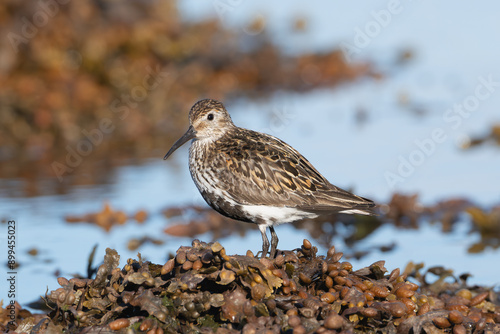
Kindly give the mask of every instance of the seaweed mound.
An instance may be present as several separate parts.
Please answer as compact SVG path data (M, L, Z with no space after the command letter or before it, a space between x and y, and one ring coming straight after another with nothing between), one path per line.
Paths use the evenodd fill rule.
M113 331L122 332L137 331L151 333L308 333L487 333L500 332L500 301L493 289L466 286L466 276L447 283L450 272L436 267L429 271L441 277L432 284L426 283L426 275L421 275L419 266L408 266L403 274L398 268L388 273L382 260L356 271L349 262L341 261L343 254L331 247L325 256L318 256L316 248L306 239L300 248L290 251L280 251L275 259L257 258L249 250L245 256L237 255L229 256L219 242L207 243L194 240L191 247L180 247L175 256L162 266L145 261L129 259L123 268L119 269L119 254L108 248L103 263L99 268L94 279L59 278L60 287L46 295L53 311L39 320L29 316L17 319L17 331L24 330L33 333L45 333L61 331L72 333L88 333Z

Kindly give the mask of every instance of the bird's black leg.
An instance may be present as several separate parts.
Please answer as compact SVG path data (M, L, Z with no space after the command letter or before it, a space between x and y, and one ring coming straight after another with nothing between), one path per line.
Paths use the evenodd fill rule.
M271 247L270 258L275 258L277 250L278 241L279 241L278 237L275 231L273 226L270 226L271 238Z
M258 226L260 231L262 235L263 244L262 251L262 258L265 258L268 252L269 246L269 241L266 234L266 230L267 226L263 224L259 224Z

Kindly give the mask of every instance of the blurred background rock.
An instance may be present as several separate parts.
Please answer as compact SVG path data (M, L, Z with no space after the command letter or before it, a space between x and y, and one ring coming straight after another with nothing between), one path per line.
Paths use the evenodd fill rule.
M182 22L175 1L101 1L97 0L67 1L46 0L37 2L8 0L0 3L0 35L5 36L0 43L0 179L19 178L26 182L21 196L31 196L46 193L66 193L69 185L106 183L111 169L116 165L135 163L153 154L179 136L186 123L186 114L193 101L206 97L224 100L247 94L262 96L277 90L305 90L321 86L330 86L373 73L368 64L349 65L345 62L341 52L336 50L317 55L286 56L264 33L254 36L251 43L242 43L240 33L222 27L219 20L211 19L196 23ZM248 29L258 29L263 23L261 18L251 24ZM306 21L300 20L294 25L298 29L305 29ZM43 177L44 187L39 186ZM79 173L71 173L77 167Z

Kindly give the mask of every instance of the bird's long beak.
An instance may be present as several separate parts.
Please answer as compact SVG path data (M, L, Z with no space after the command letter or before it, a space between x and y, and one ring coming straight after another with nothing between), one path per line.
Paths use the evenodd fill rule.
M184 135L179 139L175 142L168 152L164 157L164 161L165 160L176 150L185 143L190 140L196 137L196 132L192 126L190 126Z

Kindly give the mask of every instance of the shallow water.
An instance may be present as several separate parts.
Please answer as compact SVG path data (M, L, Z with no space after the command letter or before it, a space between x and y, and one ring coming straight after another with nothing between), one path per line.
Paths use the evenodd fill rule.
M437 3L401 1L402 10L355 56L355 60L372 59L385 75L382 79L365 79L333 89L321 89L303 93L281 92L261 101L241 99L227 105L236 124L280 137L300 151L333 183L380 202L387 202L393 192L418 193L425 204L452 197L467 197L484 208L499 203L500 156L498 147L486 145L465 151L458 146L471 136L485 133L493 122L500 122L500 92L499 43L493 35L500 27L495 14L500 4L457 4L449 0ZM22 186L22 182L1 183L0 196L1 218L16 219L19 263L17 290L19 302L27 303L48 290L57 288L55 272L67 277L75 273L85 274L88 255L95 244L99 244L96 261L101 261L106 247L115 248L122 257L122 266L128 257L136 257L137 251L129 251L126 244L130 238L148 235L166 241L163 246L144 245L139 250L144 258L160 264L181 245L190 244L191 239L164 236L165 218L159 213L166 206L204 204L189 176L187 165L187 146L177 151L167 163L161 159L172 143L165 143L165 152L156 152L158 157L141 165L118 168L107 185L75 188L70 194L27 198L12 196L12 190ZM386 9L389 2L375 1L361 9L358 4L347 3L306 6L296 0L285 7L258 1L232 2L234 8L223 16L227 23L245 35L244 23L261 14L266 17L266 29L289 53L312 52L335 47L340 42L353 43L356 27L363 28L375 19L371 12ZM397 248L391 253L373 252L359 261L350 259L355 268L384 258L388 269L405 266L408 261L424 262L426 266L441 265L454 270L456 274L473 272L472 282L485 285L499 284L500 269L497 265L500 252L491 250L475 255L466 253L467 247L479 238L478 233L468 234L468 226L464 221L451 233L442 235L439 225L423 224L419 230L399 230L387 224L363 241L366 247L397 242ZM131 213L143 208L151 214L144 226L129 221L125 226L116 226L108 233L93 224L65 224L63 217L101 210L106 199L112 207ZM447 121L448 109L474 95L483 80L494 82L489 95L466 117ZM258 250L261 244L260 233L253 230L244 237L234 235L221 241L229 254ZM281 249L295 248L308 236L288 225L277 227ZM216 14L211 1L204 5L189 0L181 5L187 20ZM393 186L386 181L387 171L397 175L401 159L409 160L412 155L418 163ZM428 147L428 155L414 142L428 142L436 128L447 138ZM307 18L307 30L298 34L292 32L290 20L296 17ZM401 49L411 49L415 56L403 65L394 64ZM366 111L366 122L357 122L356 110ZM40 251L35 258L26 254L33 246ZM0 286L2 299L6 299L5 286ZM0 261L5 264L5 251L1 250ZM345 247L339 239L335 243L337 249ZM6 228L2 223L2 246ZM210 235L199 237L209 242Z

